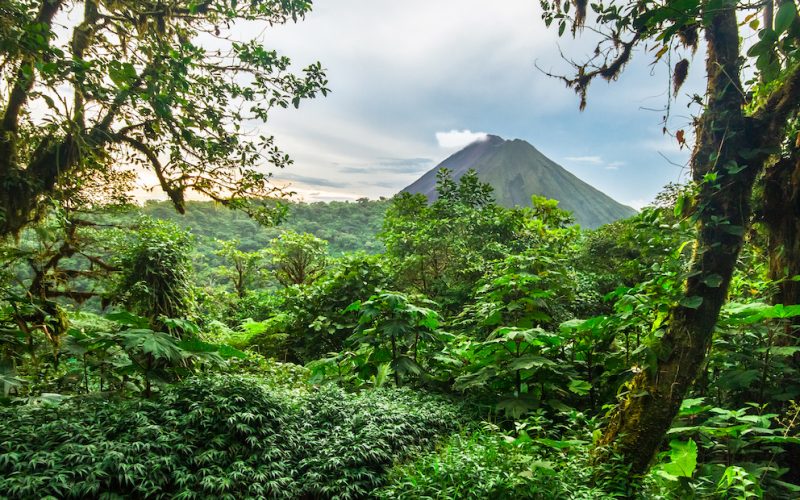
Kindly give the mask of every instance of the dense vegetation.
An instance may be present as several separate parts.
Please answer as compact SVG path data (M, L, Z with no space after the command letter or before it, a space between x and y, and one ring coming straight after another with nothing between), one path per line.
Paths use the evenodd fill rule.
M107 492L153 497L204 496L447 498L602 498L638 494L648 497L796 495L800 419L797 346L789 335L800 306L771 303L776 285L768 277L760 228L751 233L719 321L710 355L670 431L668 443L649 474L632 482L624 462L592 460L607 413L633 376L657 363L669 307L681 299L681 282L687 270L692 227L675 216L686 187L670 187L655 205L632 218L590 231L580 230L554 201L534 197L529 208L504 209L493 203L492 190L471 173L454 183L445 170L439 177L439 199L429 206L421 195L401 195L389 201L379 238L385 252L332 254L326 240L278 226L258 251L245 251L235 239L206 247L221 263L198 275L190 264L202 239L171 221L114 212L90 213L91 220L114 223L98 226L60 208L4 252L7 272L14 276L4 287L2 380L5 398L1 491L18 499L41 494L78 497ZM49 264L67 239L81 251ZM331 210L372 208L366 203L334 205Z
M328 90L319 63L292 75L291 62L251 40L235 40L235 22L277 24L304 17L310 1L12 1L0 4L0 185L0 449L0 496L12 498L67 497L378 498L797 498L800 494L800 213L800 170L797 115L800 110L800 18L794 1L772 5L696 0L542 3L545 23L577 36L591 8L600 45L566 82L586 106L588 85L596 78L616 79L642 42L653 48L656 61L705 44L707 93L700 97L689 183L670 187L640 214L587 232L556 201L533 195L527 207L503 208L473 170L455 180L445 168L437 173L435 203L405 192L389 200L290 206L287 225L265 230L288 216L258 165L263 156L281 167L291 162L265 137L253 138L241 126ZM151 169L181 217L167 214L165 203L130 210L131 163ZM230 53L209 52L191 42L203 35L219 37ZM673 94L685 80L689 60L679 59L673 75ZM186 190L203 193L219 205L186 202ZM74 24L57 22L59 10L78 5ZM748 30L759 31L744 58L738 49ZM240 208L251 220L227 211Z

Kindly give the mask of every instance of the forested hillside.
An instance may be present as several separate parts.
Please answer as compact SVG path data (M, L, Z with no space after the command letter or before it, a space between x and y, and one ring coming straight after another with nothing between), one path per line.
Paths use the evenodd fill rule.
M690 155L687 182L669 185L638 213L588 230L556 200L534 194L509 204L475 170L435 172L432 195L401 193L388 200L284 205L264 166L292 167L265 127L328 90L326 71L319 61L302 67L267 46L262 31L305 18L313 4L302 0L4 0L0 10L0 499L168 498L407 499L800 499L800 17L796 0L757 3L684 0L538 3L544 25L562 36L592 36L586 60L566 59L572 74L559 77L586 108L593 80L618 81L634 57L650 57L652 75L665 60L670 68L661 131ZM359 102L379 103L380 116L428 116L431 103L453 99L474 81L459 88L448 64L509 66L506 51L516 43L492 44L493 61L477 59L464 38L449 46L437 80L419 64L430 39L411 40L402 19L452 36L463 1L451 5L443 30L438 0L408 14L410 3L370 2L349 15L376 8L381 22L375 23L394 51L374 47L381 78L357 81ZM306 130L303 171L318 157L344 175L388 174L391 186L429 160L392 156L407 140L352 123L315 122L304 117L283 130ZM393 63L437 92L422 108L392 80L393 101L362 98L370 86L389 85L385 74ZM339 14L349 2L334 2L319 11L335 17L332 43L345 38L347 55L358 55L368 26ZM676 100L689 100L695 133L670 129ZM505 72L488 71L493 84L480 91L494 99L514 97ZM156 182L169 201L132 206L145 179ZM441 149L475 133L457 131L432 133ZM479 12L480 29L495 28L496 2ZM296 174L333 190L362 184ZM500 34L522 22L526 36L538 28L513 12ZM361 168L355 150L368 151L378 168ZM548 126L554 126L558 97L547 95ZM706 89L680 96L693 77ZM606 94L602 113L616 112L619 104ZM331 153L332 141L354 154ZM359 58L343 58L351 65L372 66ZM524 101L512 101L514 114L524 111ZM497 107L485 103L473 117Z
M252 251L264 248L284 230L312 234L327 241L332 255L340 255L348 252L363 251L374 254L382 249L382 245L376 237L381 228L383 216L388 206L388 201L363 199L357 202L346 202L286 203L287 213L284 221L274 227L261 225L245 214L211 202L189 201L185 215L177 213L171 203L148 201L140 212L154 218L173 222L180 227L191 231L198 241L201 253L211 254L211 243L215 240L239 240L241 250ZM129 217L134 217L139 211L133 209Z

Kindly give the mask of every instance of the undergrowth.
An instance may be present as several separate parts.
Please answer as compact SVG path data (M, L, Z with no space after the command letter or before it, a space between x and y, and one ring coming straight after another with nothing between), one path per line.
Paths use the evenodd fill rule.
M462 420L460 407L440 398L403 390L372 390L353 395L331 385L302 393L264 384L253 378L226 375L206 378L192 378L165 391L158 400L109 400L73 399L57 406L0 408L0 492L11 498L80 498L117 495L146 498L364 498L383 483L384 473L394 460L431 445L441 436L456 430Z

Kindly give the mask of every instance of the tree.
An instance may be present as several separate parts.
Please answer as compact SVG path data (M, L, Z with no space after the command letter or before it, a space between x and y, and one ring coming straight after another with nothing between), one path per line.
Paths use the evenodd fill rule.
M706 87L701 114L696 121L695 142L691 160L691 176L698 189L691 209L685 211L698 227L694 254L686 281L683 299L672 307L665 333L657 347L658 359L654 366L644 366L629 383L624 397L612 414L599 443L619 453L635 475L644 473L648 468L699 369L710 346L713 331L726 294L751 213L750 200L755 179L778 150L789 123L800 107L800 65L796 55L800 26L794 1L782 2L773 22L760 29L759 40L749 50L758 77L750 83L752 95L743 87L744 59L740 53L740 40L749 24L739 24L738 13L749 22L757 16L762 3L739 3L729 0L639 0L626 2L591 4L602 39L588 62L574 64L577 76L561 78L581 97L581 108L585 107L588 87L596 78L616 79L634 54L634 48L647 43L657 45L656 61L670 53L678 60L673 73L673 89L676 95L685 79L690 63L681 53L699 48L700 35L704 37L706 56ZM561 34L571 22L574 35L585 24L587 1L554 2L543 1L545 24L557 23ZM683 131L675 136L683 141Z
M423 298L409 296L401 292L383 291L363 302L357 301L346 309L360 312L357 330L350 339L355 342L371 345L377 350L383 348L387 349L391 369L394 376L395 386L399 387L404 374L420 375L424 370L419 363L419 349L421 343L436 341L435 332L439 325L439 315L432 309L425 306L434 306L435 304Z
M194 304L191 282L191 274L192 270L190 256L192 244L190 234L167 221L158 221L142 217L135 233L123 241L117 260L117 267L121 270L114 298L115 302L121 303L135 313L147 318L155 331L161 329L164 318L183 318L192 311Z
M527 248L531 242L531 232L526 229L526 211L518 209L506 209L494 203L492 186L480 182L474 170L464 174L457 183L453 181L449 170L441 169L437 174L437 187L438 199L429 205L424 195L403 193L395 197L385 217L383 231L380 235L386 246L386 253L393 261L401 285L410 286L441 304L442 308L454 310L463 304L477 281L484 273L488 262L503 258L506 254Z
M279 237L272 240L267 252L272 258L276 277L283 286L312 284L321 276L327 266L327 242L308 233L298 233L291 231L286 231Z
M90 182L107 181L123 192L134 184L137 167L149 168L178 211L183 211L186 191L191 190L233 207L244 208L257 216L270 217L269 209L245 200L281 194L268 184L268 175L256 168L266 161L282 168L292 162L274 144L273 138L245 128L246 123L264 122L271 107L299 106L300 100L327 93L325 76L319 62L308 66L300 76L288 72L291 60L263 47L258 40L237 39L236 23L251 22L273 25L301 19L311 8L311 1L258 0L243 2L224 0L6 0L0 7L0 226L0 236L16 233L36 216L38 207L48 197L68 199Z
M775 303L787 305L800 303L800 281L793 279L800 274L800 145L790 142L786 147L785 151L777 161L765 170L762 217L768 232L769 278L778 283L778 293L774 299ZM794 133L788 137L798 136Z
M248 252L239 249L240 245L239 240L226 241L218 240L220 248L215 252L217 256L222 257L230 267L224 265L220 271L229 278L237 295L240 299L245 297L248 288L255 280L261 269L265 256L262 251Z

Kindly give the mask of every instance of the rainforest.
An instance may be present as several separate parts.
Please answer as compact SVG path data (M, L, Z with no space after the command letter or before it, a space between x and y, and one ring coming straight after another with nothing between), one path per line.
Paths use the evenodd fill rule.
M341 178L326 177L302 198L278 180L303 166L279 147L280 139L252 126L325 103L335 79L320 62L300 67L253 35L312 17L312 2L296 0L7 0L0 10L0 498L575 499L800 498L800 18L795 1L667 0L540 2L528 28L592 46L580 60L566 59L561 73L540 70L535 77L565 83L573 108L591 107L594 80L620 84L634 56L669 67L666 113L685 85L693 85L691 126L673 130L669 116L653 126L687 156L686 173L633 210L594 188L525 143L482 133L451 149L444 163L376 157L374 167L341 167L341 175L412 175L418 182L393 181L386 196L325 196L324 188L345 189ZM573 161L600 165L600 156L572 156ZM312 177L294 173L301 186ZM607 174L625 166L608 163Z

